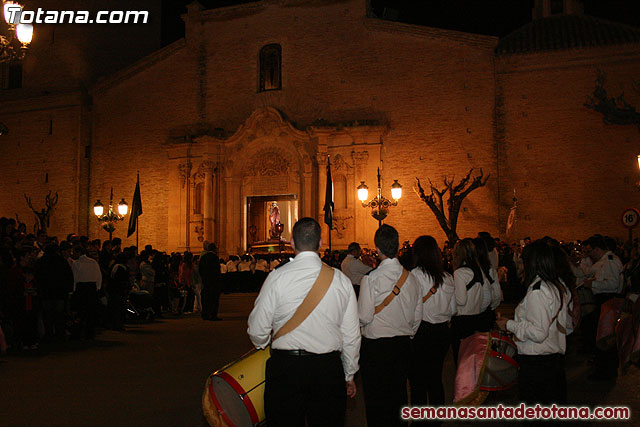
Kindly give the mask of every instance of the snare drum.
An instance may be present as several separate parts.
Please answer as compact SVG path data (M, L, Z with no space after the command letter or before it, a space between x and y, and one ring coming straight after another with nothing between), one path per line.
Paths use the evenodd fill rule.
M270 356L270 346L263 350L254 349L211 375L207 380L202 400L203 412L206 419L210 426L221 427L244 427L257 426L265 420L264 405L265 373L266 363Z
M517 381L518 365L514 358L517 353L517 347L510 337L501 332L492 332L490 335L490 348L487 360L484 366L484 374L480 383L480 390L489 391L496 391L508 389L514 385Z

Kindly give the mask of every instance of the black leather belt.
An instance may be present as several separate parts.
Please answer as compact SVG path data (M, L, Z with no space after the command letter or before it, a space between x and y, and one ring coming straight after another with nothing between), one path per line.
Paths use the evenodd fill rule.
M308 356L317 355L319 354L309 352L305 350L289 350L271 349L271 353L273 354L291 356Z

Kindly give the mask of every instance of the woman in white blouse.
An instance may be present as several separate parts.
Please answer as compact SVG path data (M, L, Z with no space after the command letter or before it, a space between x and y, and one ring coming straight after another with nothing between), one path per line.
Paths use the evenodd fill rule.
M566 349L566 335L572 332L571 310L572 304L571 293L561 280L552 249L544 242L539 240L527 246L523 252L526 278L525 283L528 287L526 295L515 311L515 317L512 321L505 318L497 320L499 327L513 333L518 350L519 370L518 386L521 401L530 404L562 404L566 402L566 380L564 364L564 356Z
M481 307L484 323L482 330L488 331L493 329L495 321L495 308L500 304L501 298L501 291L498 279L497 271L493 266L490 260L487 246L484 239L480 237L473 239L478 257L478 262L485 278L483 286L483 295Z
M485 330L485 323L482 315L483 289L485 279L477 258L477 253L472 239L467 238L457 241L453 251L454 281L454 293L457 313L451 320L452 345L454 360L457 366L460 341L476 332Z
M440 406L445 404L445 398L442 377L443 362L450 344L450 334L448 324L452 313L451 306L454 290L453 277L444 271L442 255L435 239L431 236L421 236L413 243L413 264L415 268L410 272L419 285L423 306L422 320L412 343L412 354L410 374L411 396L413 406Z

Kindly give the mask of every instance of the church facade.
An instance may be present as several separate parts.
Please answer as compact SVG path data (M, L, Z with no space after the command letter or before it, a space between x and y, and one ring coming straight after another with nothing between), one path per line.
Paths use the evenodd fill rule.
M19 199L23 192L59 191L61 205L71 209L54 213L52 234L75 232L103 235L90 209L96 199L106 199L112 186L116 197L130 201L139 171L144 214L140 218L140 243L168 250L199 250L203 240L215 241L225 253L241 253L252 243L269 238L269 206L277 202L286 240L297 217L323 217L327 160L331 162L335 201L332 247L343 248L354 240L371 247L378 223L356 197L356 187L364 180L374 195L380 169L382 194L390 198L390 185L397 179L403 186L403 196L384 222L396 227L405 241L430 233L440 241L446 239L432 213L412 190L416 179L442 187L443 177L462 179L472 168L490 179L463 202L457 233L464 237L485 230L508 240L551 235L560 239L582 239L595 232L626 237L619 215L636 200L638 129L633 126L605 124L600 113L586 107L600 71L610 98L624 93L630 105L639 100L632 88L640 70L640 30L575 14L542 18L503 39L385 21L371 17L364 0L306 1L263 1L207 11L193 2L184 16L187 36L95 84L67 115L64 100L51 107L39 107L40 114L60 114L70 134L53 144L50 162L59 162L60 184L39 185L33 178L17 183L11 175L43 165L3 161L4 171L0 215L27 214ZM39 101L26 98L0 108L0 120L16 131L2 137L4 150L19 143L20 136L38 131L25 105ZM574 27L566 46L534 35L554 25ZM504 232L515 194L517 198L517 223L509 235ZM126 226L120 225L114 235L133 245L135 237L125 239ZM52 151L68 153L57 161ZM323 241L329 240L327 227L323 225Z

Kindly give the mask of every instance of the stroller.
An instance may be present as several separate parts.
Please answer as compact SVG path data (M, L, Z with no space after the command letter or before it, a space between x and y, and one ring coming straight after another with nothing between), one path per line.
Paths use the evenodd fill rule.
M145 321L152 322L155 318L155 312L153 308L153 296L148 291L140 290L132 290L129 295L126 301L126 318L128 322L134 322Z

